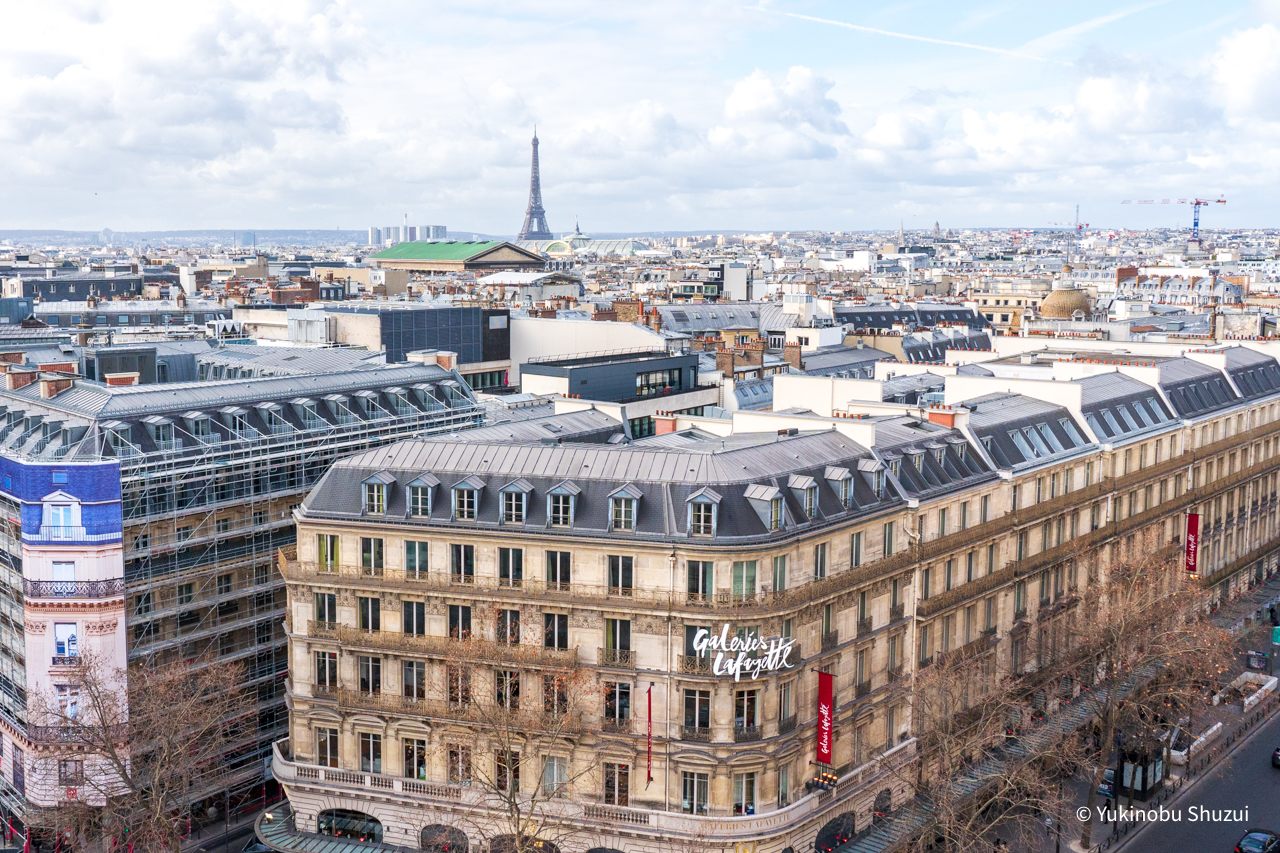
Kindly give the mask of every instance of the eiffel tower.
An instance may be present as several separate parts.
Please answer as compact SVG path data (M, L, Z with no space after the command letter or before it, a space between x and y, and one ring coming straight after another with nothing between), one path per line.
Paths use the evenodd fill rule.
M535 128L532 143L532 158L529 201L523 225L518 235L519 240L550 240L555 238L547 224L545 211L542 203L538 147L539 143Z

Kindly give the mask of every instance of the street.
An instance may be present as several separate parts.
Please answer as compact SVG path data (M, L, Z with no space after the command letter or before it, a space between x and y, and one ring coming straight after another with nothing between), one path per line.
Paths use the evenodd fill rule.
M1280 744L1280 714L1251 733L1230 757L1217 763L1210 771L1196 780L1186 795L1166 804L1167 808L1180 815L1181 821L1151 822L1124 846L1125 853L1166 853L1171 850L1202 851L1206 853L1229 852L1247 827L1261 827L1280 831L1280 769L1271 768L1270 756L1273 749ZM1202 807L1206 810L1228 810L1248 808L1248 821L1190 821L1192 810Z

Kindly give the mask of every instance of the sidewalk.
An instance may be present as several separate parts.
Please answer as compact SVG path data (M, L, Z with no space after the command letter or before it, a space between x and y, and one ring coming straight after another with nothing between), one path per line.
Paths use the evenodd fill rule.
M236 816L228 827L221 821L216 821L194 829L191 836L182 845L182 853L221 853L233 851L240 853L252 835L254 823L261 812L255 810L252 814Z

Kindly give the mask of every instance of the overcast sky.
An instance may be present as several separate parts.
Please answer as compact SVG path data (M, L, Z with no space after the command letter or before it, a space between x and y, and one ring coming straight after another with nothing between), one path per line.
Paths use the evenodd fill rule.
M325 2L321 0L14 0L0 4L0 201L0 227L100 229L363 227L408 220L500 234L518 230L526 204L529 139L535 122L541 141L544 198L552 231L616 232L629 230L932 227L1043 225L1071 220L1077 202L1084 222L1135 226L1189 223L1186 206L1121 206L1122 199L1225 194L1230 201L1203 214L1207 226L1280 225L1280 0L1033 3L1022 0L904 0L884 3L807 0L598 0Z

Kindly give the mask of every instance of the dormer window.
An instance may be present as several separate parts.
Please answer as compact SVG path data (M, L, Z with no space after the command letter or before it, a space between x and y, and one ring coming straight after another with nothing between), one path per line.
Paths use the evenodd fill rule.
M710 537L715 535L717 526L718 504L722 497L712 489L704 487L695 492L688 500L688 528L691 536Z
M636 530L638 501L642 494L638 488L632 484L628 484L610 494L610 526L612 530L631 531Z
M945 448L936 448L933 452L936 463L940 466L944 464L945 458Z
M523 492L516 491L503 493L502 508L503 515L502 520L504 524L520 524L524 522L527 510L527 495Z
M825 478L831 484L837 495L841 506L848 508L852 499L852 476L848 468L829 466L824 473Z
M453 515L456 520L475 520L478 500L477 490L472 488L460 487L453 490Z
M410 503L410 514L416 516L428 516L430 513L430 488L420 485L415 485L410 487L409 491Z
M879 499L884 497L885 487L885 479L883 470L876 470L873 474L873 489L876 497Z
M803 490L804 500L804 508L806 515L810 518L816 517L818 505L818 490L816 484Z
M366 513L384 514L386 503L386 485L379 483L364 483L364 491L363 508Z
M901 461L898 457L889 461L889 469L892 475L896 478L900 475L900 465Z
M385 514L386 512L389 485L394 482L394 478L382 471L362 481L362 511L367 514Z
M776 496L770 502L769 530L777 530L781 529L783 521L783 501L781 496Z
M547 514L548 524L553 527L572 527L576 508L576 499L582 490L571 482L565 481L552 488L547 494Z
M636 502L634 498L626 497L616 497L611 500L611 522L613 529L629 531L635 529L635 514Z

